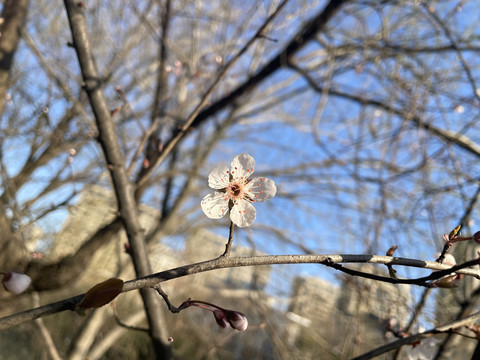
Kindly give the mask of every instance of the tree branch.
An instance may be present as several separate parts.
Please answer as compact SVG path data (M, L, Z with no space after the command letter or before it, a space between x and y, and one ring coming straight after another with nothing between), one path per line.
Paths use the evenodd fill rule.
M101 144L112 179L121 219L125 228L131 249L132 259L137 276L144 276L151 273L151 268L145 243L145 235L140 225L137 212L137 206L134 196L134 191L126 170L124 157L118 142L115 124L112 120L102 89L102 82L95 65L88 35L86 21L83 8L78 5L75 0L64 0L71 29L73 41L84 80L84 88L87 93L96 121L99 133L98 140ZM158 299L154 291L145 288L141 291L150 327L150 333L158 359L168 359L171 355L171 348L166 340L163 317L159 307Z
M470 153L480 158L480 146L463 134L448 130L441 129L433 124L425 121L419 117L407 114L402 110L387 104L379 100L368 98L361 95L351 94L331 88L327 91L330 96L334 96L354 101L361 104L368 105L382 109L388 112L402 117L411 122L420 128L425 130L430 133L445 141L456 145ZM324 88L315 81L306 71L295 64L289 62L289 66L299 72L305 79L313 90L319 93L323 93Z
M405 284L438 279L453 272L471 276L480 279L480 269L468 269L463 267L473 264L479 264L476 260L452 267L433 261L427 261L389 256L344 254L322 255L308 254L310 255L279 255L244 257L222 257L179 267L125 282L122 293L145 288L153 288L165 281L204 272L226 268L250 266L284 264L320 264L331 267L335 264L346 263L365 263L404 266L435 270L439 270L426 277L415 279L395 279L387 278L391 283ZM83 299L83 294L74 297L8 316L0 319L0 330L15 326L27 321L67 310L72 310Z
M136 181L139 187L139 192L144 185L148 178L156 167L160 164L177 144L186 134L190 128L197 126L207 118L233 103L234 100L243 95L254 86L260 83L282 66L285 65L285 61L299 50L319 32L333 15L347 0L331 0L320 14L311 20L297 33L286 47L278 55L262 68L262 70L228 95L217 101L206 109L202 111L202 109L208 101L210 96L220 81L227 72L259 37L264 31L267 26L275 17L286 4L288 0L284 0L277 8L275 12L269 16L244 46L225 66L221 71L215 80L205 93L202 99L192 112L182 127L177 133L173 134L166 144L162 153L159 155L154 164L140 173Z

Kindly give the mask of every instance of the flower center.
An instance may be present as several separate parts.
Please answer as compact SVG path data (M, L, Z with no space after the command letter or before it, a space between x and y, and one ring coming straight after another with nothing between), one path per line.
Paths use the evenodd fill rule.
M231 190L233 194L233 196L237 197L240 193L241 191L241 187L237 184L233 184L233 187L232 185Z
M243 184L236 182L232 183L229 186L228 192L231 198L240 199L243 197L244 188Z

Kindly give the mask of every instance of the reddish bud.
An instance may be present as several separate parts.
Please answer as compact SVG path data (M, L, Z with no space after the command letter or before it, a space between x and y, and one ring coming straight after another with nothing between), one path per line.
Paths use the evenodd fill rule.
M473 236L473 240L478 243L480 243L480 231L476 232Z
M244 314L237 311L229 310L224 309L224 313L226 318L231 327L239 331L243 331L247 329L248 325L248 320Z
M114 116L120 112L121 108L122 107L116 107L115 109L111 109L110 112L111 116Z
M393 256L394 252L398 249L398 246L395 245L395 246L390 247L386 253L386 256Z
M91 308L97 308L105 305L110 302L120 294L123 288L123 280L115 278L111 278L107 280L98 284L97 284L87 291L82 300L76 307L84 309Z
M239 331L243 331L247 329L248 325L248 321L246 317L243 313L233 310L224 309L214 304L198 300L191 300L189 299L181 305L185 308L191 306L196 306L201 308L212 312L218 325L223 328L225 328L230 325L234 329Z
M228 321L226 320L224 312L221 310L213 310L213 312L215 319L217 323L220 327L225 328L229 325Z
M476 336L477 340L480 340L480 326L476 325L472 325L470 326L466 326L468 329L475 333L475 338Z

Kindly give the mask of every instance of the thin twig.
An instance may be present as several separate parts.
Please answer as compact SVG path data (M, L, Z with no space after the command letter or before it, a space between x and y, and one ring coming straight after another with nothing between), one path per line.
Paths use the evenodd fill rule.
M35 322L43 338L46 347L50 355L53 360L61 360L61 358L56 347L51 335L49 331L44 324L43 319L39 318L35 320ZM32 293L32 298L34 306L39 306L39 296L37 292Z
M168 142L161 153L156 160L155 163L150 165L144 172L140 174L136 182L140 190L146 182L153 171L156 168L160 165L177 144L187 133L201 111L208 102L211 95L230 68L234 65L259 37L259 35L263 34L266 28L273 20L287 3L290 0L283 0L277 8L264 22L253 35L231 60L223 67L213 82L202 97L202 100L200 101L179 130Z
M145 332L149 333L149 329L147 328L140 327L129 325L123 322L120 318L117 312L115 304L114 303L112 304L114 315L114 317L117 324L122 327L129 330L133 330Z
M432 273L431 275L414 279L402 279L382 276L370 273L368 273L344 267L343 265L335 263L329 263L327 259L323 264L348 274L362 277L367 278L378 281L390 283L395 284L408 284L422 286L429 288L431 287L435 287L435 284L431 281L437 280L456 271L472 266L479 264L479 259L473 259L475 260L468 261L462 264L451 267L450 269L437 271ZM389 263L387 266L391 266Z
M225 251L222 255L222 257L227 257L230 255L231 245L232 247L234 229L234 225L233 220L230 225L229 233L229 237L227 242L225 246Z
M464 70L469 82L472 89L472 92L477 99L480 100L480 96L477 91L477 87L475 79L470 68L464 58L462 52L458 46L457 42L454 38L452 33L449 28L444 22L435 12L431 10L427 4L421 2L421 5L431 17L440 27L450 42L450 47L453 48L456 53L461 65Z

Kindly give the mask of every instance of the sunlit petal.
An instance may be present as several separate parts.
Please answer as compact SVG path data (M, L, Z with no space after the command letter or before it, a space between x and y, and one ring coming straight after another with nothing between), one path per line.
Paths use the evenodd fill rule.
M5 289L17 295L25 291L30 285L31 279L28 275L19 273L9 272L4 275L2 282Z
M261 202L270 199L275 196L277 190L274 181L267 178L262 178L258 177L254 179L248 184L250 188L247 193L252 200L256 202Z
M222 189L227 187L229 183L229 171L228 167L224 166L219 166L210 172L208 179L208 184L211 188L216 189Z
M248 154L243 153L236 156L233 160L231 164L231 174L235 180L240 180L248 178L252 174L254 170L255 162L254 158Z
M235 204L231 210L230 214L230 218L234 224L240 227L247 227L253 224L256 217L256 209L248 201L242 200L238 200Z
M225 194L220 192L217 192L206 195L201 202L201 207L207 217L213 219L218 219L222 217L227 213L228 209L228 199L226 199Z

